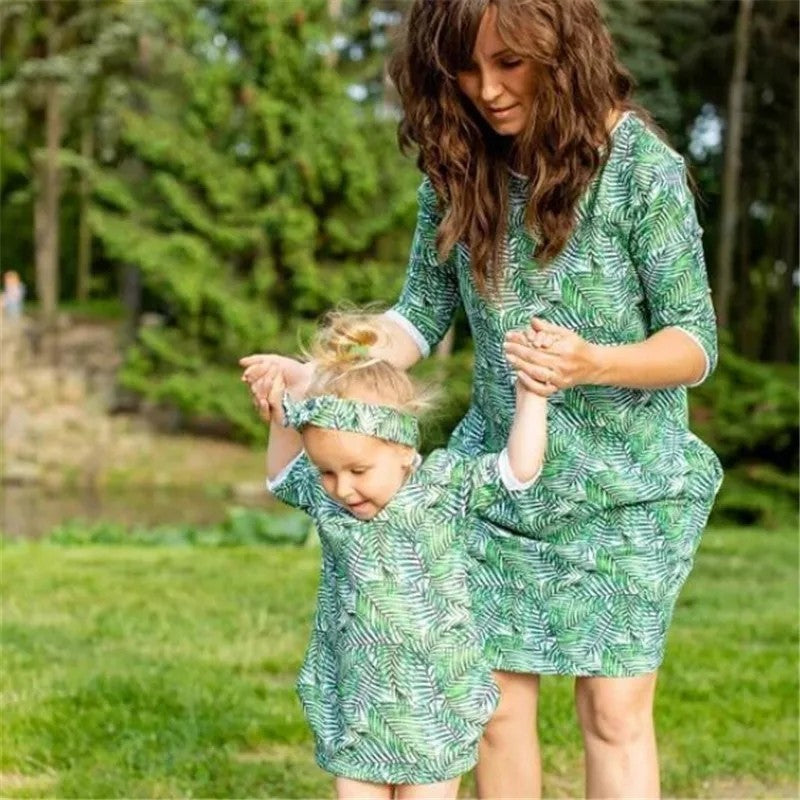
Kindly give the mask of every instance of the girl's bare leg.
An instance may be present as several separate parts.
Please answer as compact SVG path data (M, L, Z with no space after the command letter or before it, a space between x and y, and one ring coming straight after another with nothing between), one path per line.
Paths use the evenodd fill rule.
M539 685L539 675L497 671L493 673L501 694L499 704L487 727L480 745L476 777L478 795L481 800L492 800L496 798L535 800L541 797L541 772L537 726L537 716Z
M338 800L392 800L393 794L393 786L386 784L378 784L341 777L337 777L335 782L336 794Z
M581 677L576 679L576 705L585 745L586 798L653 800L660 797L659 768L653 717L653 704L657 673L647 675L627 678Z
M432 784L408 785L397 785L395 791L395 800L456 800L460 781L459 777L453 779Z

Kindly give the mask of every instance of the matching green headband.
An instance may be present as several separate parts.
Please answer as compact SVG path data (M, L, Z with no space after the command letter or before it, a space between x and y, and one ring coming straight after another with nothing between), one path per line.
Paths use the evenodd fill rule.
M285 425L299 430L307 425L313 425L318 427L359 433L416 448L419 444L419 426L416 417L392 407L365 403L329 395L322 395L296 401L285 394L282 402L285 416Z

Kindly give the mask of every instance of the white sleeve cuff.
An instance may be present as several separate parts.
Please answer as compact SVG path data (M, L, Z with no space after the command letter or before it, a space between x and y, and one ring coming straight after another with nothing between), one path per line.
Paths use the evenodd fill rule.
M711 372L711 362L708 353L696 335L684 328L679 326L672 326L679 330L688 336L697 344L704 356L706 365L702 376L697 382L690 383L684 385L689 388L697 386L703 383Z
M266 481L266 489L271 492L281 484L286 478L301 457L306 453L302 449L273 479L267 478Z
M427 357L430 353L430 347L419 329L404 316L399 312L394 309L390 309L384 312L384 316L396 324L401 328L412 338L419 350L423 358Z
M507 448L505 448L498 457L498 466L501 479L505 486L510 491L521 491L530 488L538 479L542 470L541 465L536 473L532 478L525 482L520 481L514 473L510 463Z

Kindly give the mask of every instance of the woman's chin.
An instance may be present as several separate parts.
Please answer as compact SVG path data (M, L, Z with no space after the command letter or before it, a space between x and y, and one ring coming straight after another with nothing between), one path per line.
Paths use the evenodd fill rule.
M487 122L495 133L501 136L514 137L521 133L524 128L524 121L520 120L511 120L500 122L491 120L487 120Z

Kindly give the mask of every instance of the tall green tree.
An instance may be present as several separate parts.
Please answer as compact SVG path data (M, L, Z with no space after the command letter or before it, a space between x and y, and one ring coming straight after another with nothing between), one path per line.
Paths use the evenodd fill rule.
M8 0L0 10L0 41L4 55L0 79L0 97L4 105L3 139L6 144L5 155L16 154L11 167L23 183L27 180L33 215L35 284L43 318L52 321L59 298L61 250L59 236L65 155L70 133L86 126L87 98L95 94L108 75L126 63L133 39L133 31L123 0L46 0L39 2Z
M726 241L732 250L730 313L726 323L736 350L756 360L793 361L797 359L797 323L798 215L798 6L778 0L760 0L752 5L748 66L742 86L740 114L730 103L730 90L736 51L736 26L739 4L704 0L688 3L683 0L666 0L654 4L663 24L662 41L667 57L676 65L675 80L681 104L680 149L691 154L699 191L701 220L706 230L705 242L713 286L719 284L718 250L721 237L724 163L727 143L716 133L730 128L731 118L741 121L741 157L735 213L738 222Z
M146 309L161 311L166 323L142 330L125 374L129 385L153 398L236 420L242 428L253 424L246 397L233 378L237 358L248 351L280 348L297 351L297 332L342 299L357 302L393 297L399 288L413 219L416 175L395 158L394 130L347 96L346 85L325 56L332 23L324 2L176 2L151 6L162 34L152 40L148 75L131 83L131 103L121 112L117 158L96 178L92 225L106 259L141 271Z

